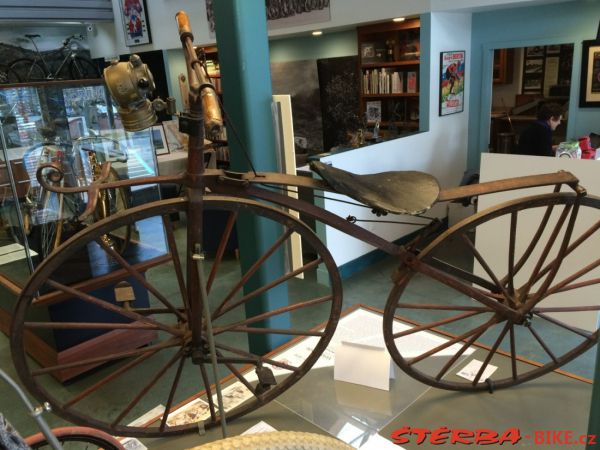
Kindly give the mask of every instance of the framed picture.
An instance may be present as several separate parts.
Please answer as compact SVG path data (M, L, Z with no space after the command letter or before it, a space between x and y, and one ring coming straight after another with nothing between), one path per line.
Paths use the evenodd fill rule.
M379 62L384 60L385 56L385 46L380 43L370 42L361 43L361 62L364 63Z
M366 118L367 122L376 122L381 121L382 113L382 105L381 101L370 101L366 103Z
M544 55L544 46L533 46L531 47L526 47L525 52L525 57L527 58L536 57L540 57Z
M126 46L131 46L147 44L151 43L151 37L146 5L146 0L119 0L121 7L122 17L124 30L125 42Z
M464 108L465 67L465 61L466 51L447 51L440 53L440 100L439 115L442 116L462 112Z
M600 107L600 42L592 40L582 42L582 62L580 88L580 107Z
M528 59L526 60L525 61L525 66L524 70L526 74L539 74L543 73L544 65L544 59Z
M165 134L164 130L162 125L156 125L151 128L152 137L152 141L155 152L157 156L167 154L169 154L169 151Z
M561 45L550 45L546 46L546 54L548 55L552 55L559 54L561 50Z

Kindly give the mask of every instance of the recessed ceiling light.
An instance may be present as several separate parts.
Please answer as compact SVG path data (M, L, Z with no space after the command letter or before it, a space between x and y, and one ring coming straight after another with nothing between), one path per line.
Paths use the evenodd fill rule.
M324 33L320 30L316 30L318 31L313 31L312 34L314 36L319 36L323 34Z
M393 22L401 22L405 21L405 18L403 17L396 17L398 18L393 18Z

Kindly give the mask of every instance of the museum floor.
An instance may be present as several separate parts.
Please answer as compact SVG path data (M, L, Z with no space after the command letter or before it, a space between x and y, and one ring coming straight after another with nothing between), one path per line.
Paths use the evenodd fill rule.
M344 280L344 308L357 304L362 304L374 307L383 310L391 285L390 276L396 264L390 257L374 264L348 279ZM3 383L0 387L0 412L4 414L22 434L27 435L37 431L32 419L27 417L21 404L17 399L16 394ZM564 369L580 376L591 379L593 375L595 356L595 347L571 363L564 367ZM12 366L8 339L4 335L0 335L0 359L2 368L16 379L16 374ZM424 296L438 288L424 281L419 286L419 293ZM65 421L52 415L46 416L52 426L66 425ZM106 407L106 402L99 406L98 414L101 414L101 408ZM535 359L535 355L529 354L528 358ZM532 349L532 354L537 350Z

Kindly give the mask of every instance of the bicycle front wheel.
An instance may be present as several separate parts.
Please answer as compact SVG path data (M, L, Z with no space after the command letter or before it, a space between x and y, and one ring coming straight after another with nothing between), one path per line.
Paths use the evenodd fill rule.
M46 74L42 67L37 64L34 60L26 58L16 60L9 65L8 73L9 83L29 82L42 81L46 80Z
M135 207L89 226L64 244L38 267L23 291L14 314L11 346L19 377L38 399L50 402L54 412L71 421L123 436L158 436L197 431L199 426L208 428L220 424L221 417L217 407L216 385L223 387L224 412L229 420L247 413L275 398L299 380L319 359L333 335L341 310L341 280L329 251L305 224L280 210L241 198L207 196L203 198L204 257L202 267L191 267L187 256L195 243L185 241L190 230L171 224L173 214L188 212L188 199L177 198ZM51 339L72 338L91 331L112 335L116 345L96 347L72 360L40 367L27 358L25 340L31 333ZM216 350L213 356L209 350L208 329L199 292L188 292L188 283L204 278ZM301 237L305 259L299 266L289 268L282 257L293 235ZM129 226L133 230L130 244L121 256L104 242L103 236L116 235ZM96 366L94 376L69 383L69 394L52 378L68 372L79 373ZM243 240L235 232L257 219L268 231ZM82 272L81 257L92 260L96 278L74 282L72 277ZM268 349L302 338L306 338L282 354L267 354ZM260 247L261 254L254 262L242 259L247 245ZM161 403L147 425L130 423ZM317 283L317 267L328 278L329 285ZM216 357L218 376L213 377L211 357ZM240 248L242 260L235 258L235 248ZM77 264L78 271L68 269ZM124 281L125 298L121 295ZM69 313L73 307L79 314Z
M96 66L89 60L84 58L76 57L71 60L69 66L69 70L71 78L75 80L84 79L97 79L101 78L100 72Z
M76 427L66 427L56 428L51 430L64 450L90 450L94 449L113 450L125 450L125 447L116 439L112 436L102 431L86 427ZM42 449L51 449L52 447L48 442L46 437L42 433L38 433L25 439L26 444L30 446L33 450Z
M596 249L600 246L600 199L592 196L582 198L572 193L555 193L513 200L485 210L460 222L441 235L398 270L395 276L395 285L386 304L384 319L384 335L387 347L396 363L408 374L432 386L453 390L490 390L508 387L534 379L566 364L595 345L599 337L595 316L599 310L600 262ZM414 326L403 326L394 320L395 313L409 320Z

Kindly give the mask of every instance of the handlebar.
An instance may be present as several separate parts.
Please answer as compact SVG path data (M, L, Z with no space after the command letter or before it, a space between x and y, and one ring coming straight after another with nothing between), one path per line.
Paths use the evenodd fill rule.
M67 46L72 40L77 40L82 41L86 38L81 34L77 35L72 35L66 38L63 42L63 46Z

